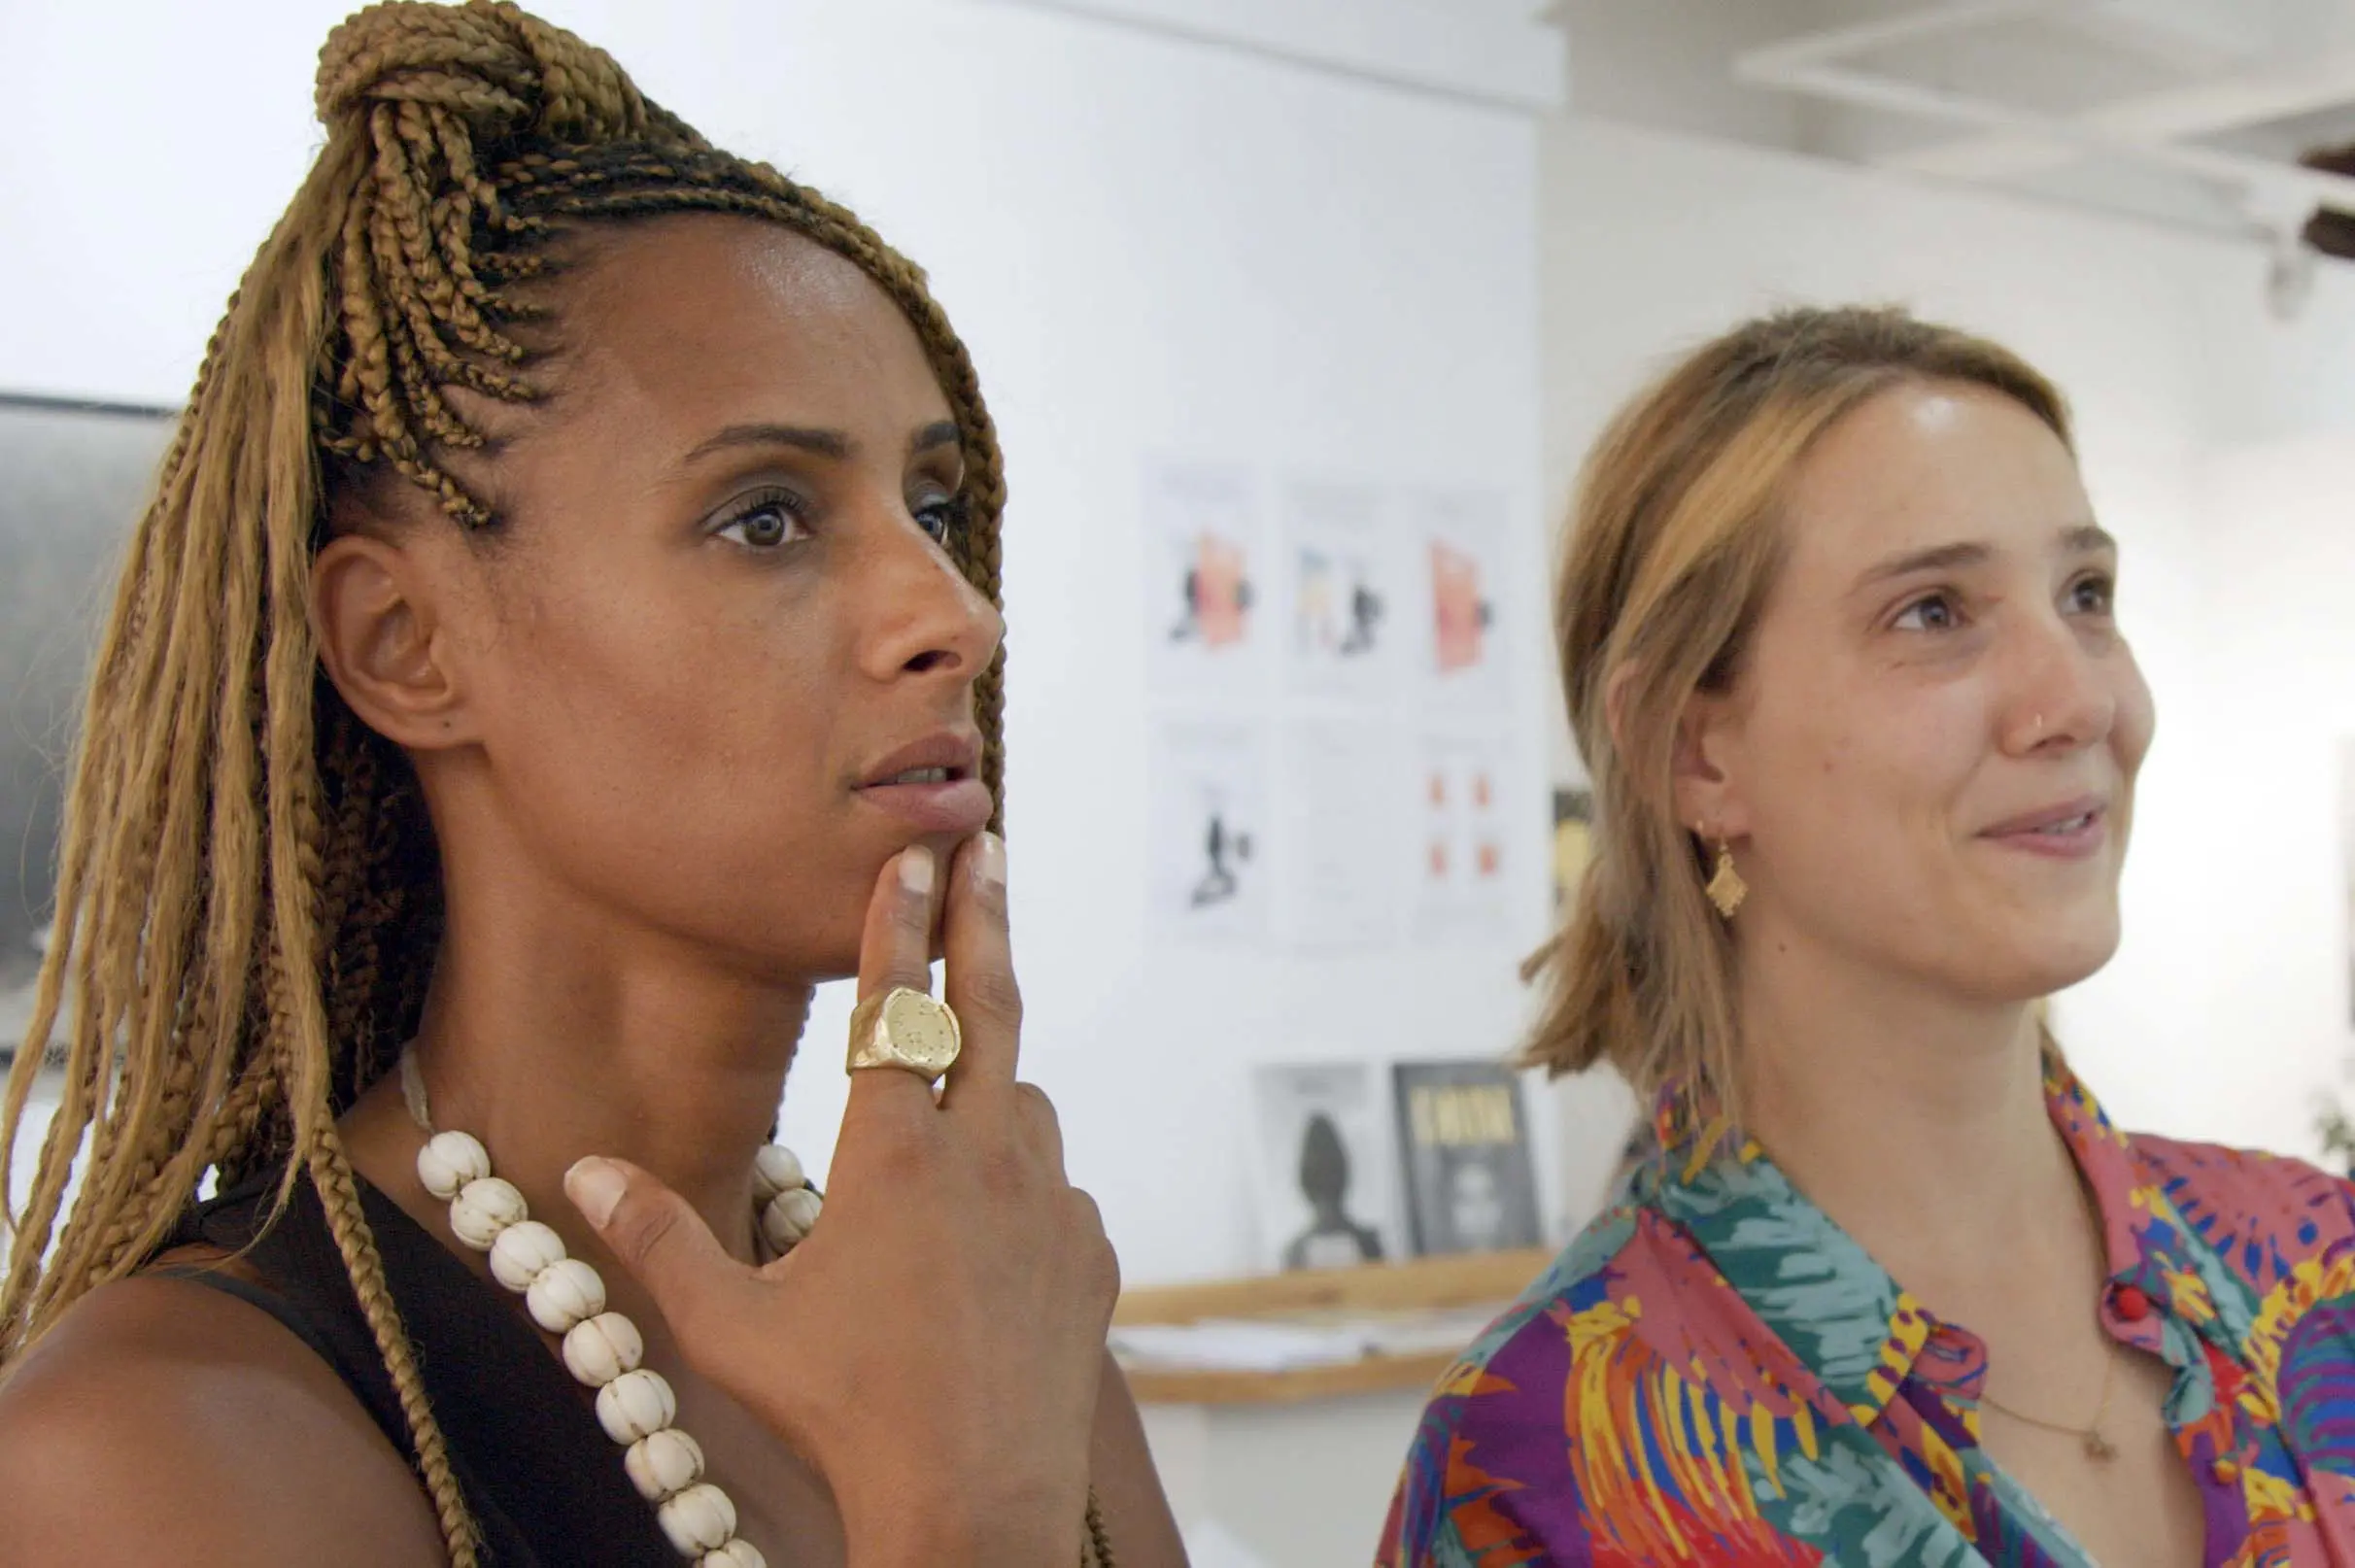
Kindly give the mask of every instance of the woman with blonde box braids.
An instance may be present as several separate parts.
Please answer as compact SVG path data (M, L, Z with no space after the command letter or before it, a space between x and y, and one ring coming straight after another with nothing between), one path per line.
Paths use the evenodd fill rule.
M1066 1180L1052 1108L1015 1075L1019 1023L994 794L1001 774L1000 453L966 353L914 268L839 206L703 139L643 97L605 53L503 3L377 5L335 29L319 69L324 149L228 306L133 540L96 666L71 789L52 941L0 1131L13 1148L43 1054L64 1056L63 1087L0 1284L0 1537L17 1561L896 1565L1182 1561L1132 1401L1103 1349L1117 1270L1093 1204ZM856 1071L824 1209L768 1134L817 980L857 973ZM921 995L944 954L947 1008Z

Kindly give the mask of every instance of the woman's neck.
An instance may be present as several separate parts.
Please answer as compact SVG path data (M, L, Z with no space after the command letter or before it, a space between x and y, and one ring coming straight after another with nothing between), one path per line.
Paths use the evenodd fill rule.
M475 917L455 900L415 1049L436 1127L465 1130L485 1143L496 1174L520 1186L537 1213L563 1205L562 1176L573 1162L589 1154L620 1156L656 1175L697 1208L724 1244L740 1256L752 1255L751 1159L770 1131L810 1000L810 986L755 980L689 945L639 931L617 931L568 907L546 912L503 905L496 923Z
M2070 1280L2099 1259L2099 1237L2086 1216L2076 1169L2045 1107L2039 1030L2027 1004L1971 1005L1792 942L1775 944L1769 961L1745 953L1738 986L1743 1024L1743 1106L1747 1126L1794 1183L1917 1296L1967 1313L1984 1282L2015 1274L2024 1255L2061 1267Z

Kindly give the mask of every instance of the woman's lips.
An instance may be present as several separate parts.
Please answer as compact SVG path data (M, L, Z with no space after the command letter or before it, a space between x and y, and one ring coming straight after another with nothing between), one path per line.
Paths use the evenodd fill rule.
M1984 833L1982 836L2004 847L2055 859L2081 860L2097 855L2106 844L2108 810L2099 802L2080 802L2002 824Z
M987 785L975 777L951 777L938 781L916 782L880 782L860 788L857 793L864 800L926 833L974 833L986 826L994 812L994 799Z

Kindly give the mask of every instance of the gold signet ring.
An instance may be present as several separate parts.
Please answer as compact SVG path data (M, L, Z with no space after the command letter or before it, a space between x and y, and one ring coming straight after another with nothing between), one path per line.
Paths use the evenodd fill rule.
M871 1068L891 1068L908 1072L930 1083L938 1081L956 1061L961 1049L961 1026L950 1006L923 992L903 986L860 1002L851 1014L847 1071L853 1073Z

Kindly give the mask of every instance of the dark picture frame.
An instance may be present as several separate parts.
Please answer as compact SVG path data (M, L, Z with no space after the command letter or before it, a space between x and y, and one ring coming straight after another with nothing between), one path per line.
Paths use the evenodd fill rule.
M1543 1240L1527 1120L1519 1074L1501 1062L1471 1060L1399 1062L1393 1069L1401 1170L1415 1253L1423 1256L1534 1247Z
M0 392L0 1062L14 1057L29 1020L31 993L51 910L65 773L90 659L103 624L120 557L152 489L177 412L159 407Z

